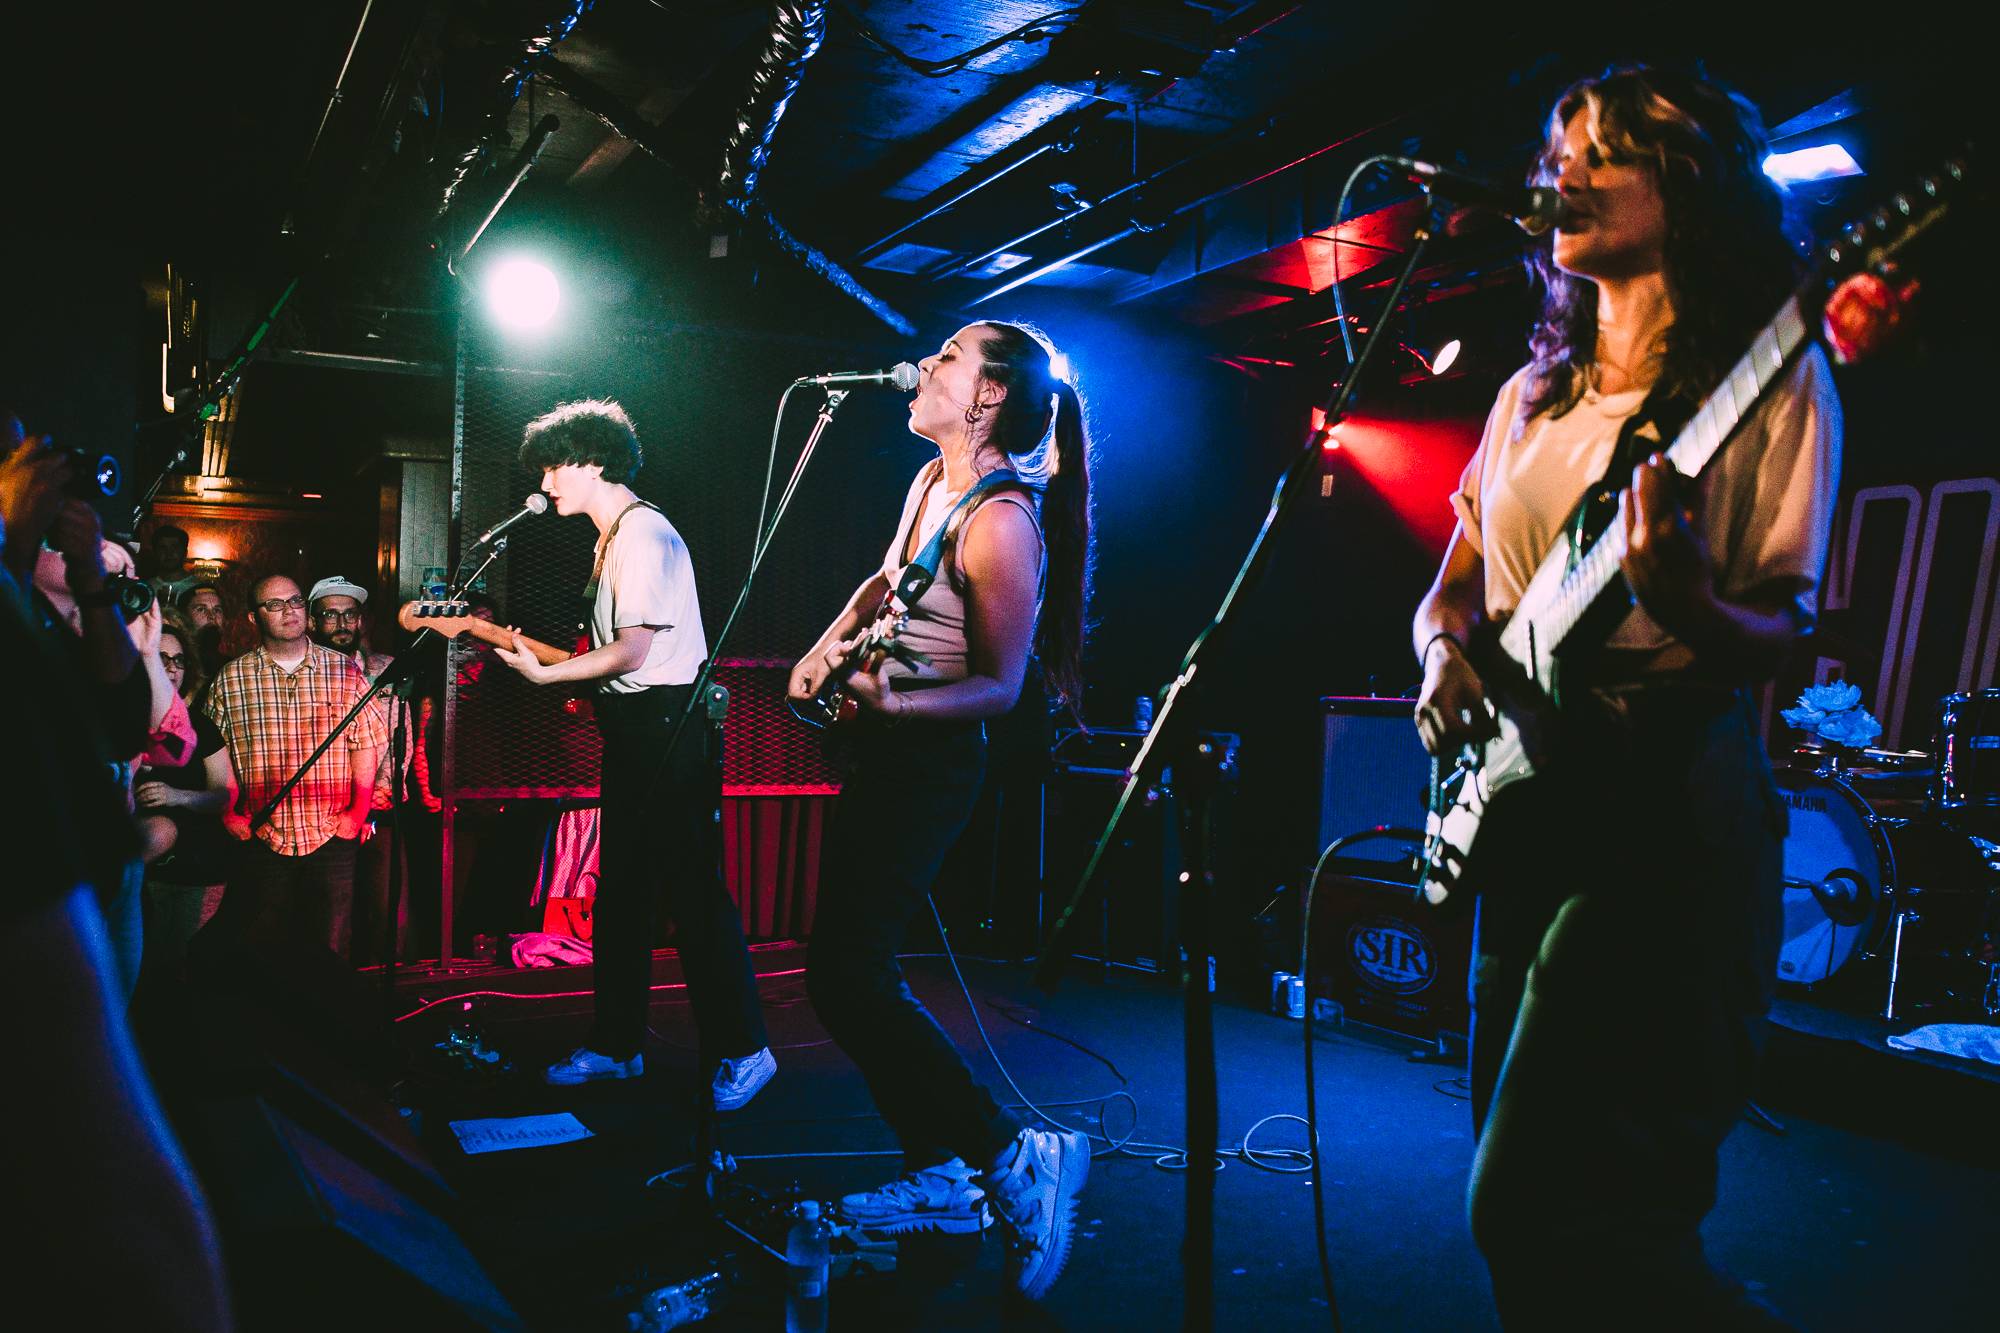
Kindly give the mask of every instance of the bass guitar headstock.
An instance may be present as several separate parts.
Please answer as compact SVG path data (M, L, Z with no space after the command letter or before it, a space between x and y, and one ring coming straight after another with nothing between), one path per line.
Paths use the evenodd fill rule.
M404 603L398 612L397 623L412 634L427 629L444 637L451 638L470 632L472 624L479 620L469 602L461 599L421 599Z

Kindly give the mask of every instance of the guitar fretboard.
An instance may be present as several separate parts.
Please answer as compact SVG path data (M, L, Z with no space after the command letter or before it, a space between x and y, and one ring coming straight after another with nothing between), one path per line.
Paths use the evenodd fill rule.
M1790 298L1708 397L1665 452L1680 473L1689 477L1699 476L1810 337L1796 297ZM1517 661L1529 666L1536 646L1545 652L1558 645L1617 576L1627 548L1623 527L1614 523L1538 606L1523 602L1500 637L1501 646Z

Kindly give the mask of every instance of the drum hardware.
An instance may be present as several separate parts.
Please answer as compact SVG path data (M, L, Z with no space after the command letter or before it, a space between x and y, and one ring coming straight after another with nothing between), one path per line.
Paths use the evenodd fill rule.
M2000 810L2000 689L1989 688L1946 696L1940 700L1934 749L1937 761L1929 792L1932 807L1939 811Z
M1891 1021L1895 1020L1895 996L1899 977L1902 942L1905 927L1913 913L1899 912L1895 915L1893 929L1894 941L1890 956L1888 991L1884 1009L1880 1012L1883 1019Z

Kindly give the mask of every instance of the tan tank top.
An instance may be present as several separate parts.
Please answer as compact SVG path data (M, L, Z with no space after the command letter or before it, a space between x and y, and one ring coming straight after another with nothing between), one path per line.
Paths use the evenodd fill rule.
M899 682L908 680L912 687L936 686L964 679L969 675L964 587L956 559L956 540L947 540L938 575L910 609L908 626L899 637L931 659L929 666L913 668L889 658L883 674ZM892 587L899 582L911 559L951 513L962 492L944 490L942 462L933 459L918 473L909 490L895 536L886 553L882 572ZM1040 535L1039 516L1028 496L1012 488L995 491L988 500L976 501L965 521L987 503L1011 502L1028 513ZM1046 565L1045 542L1040 560Z

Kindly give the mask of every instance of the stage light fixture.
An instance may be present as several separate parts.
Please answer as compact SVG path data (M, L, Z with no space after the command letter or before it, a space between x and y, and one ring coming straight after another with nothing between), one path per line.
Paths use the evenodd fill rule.
M525 332L539 330L552 320L560 303L561 289L555 275L546 265L525 257L511 257L496 262L486 274L484 284L489 314L502 326L511 330Z
M1424 375L1409 374L1404 377L1404 384L1418 382L1426 376L1434 377L1444 374L1456 360L1462 348L1461 340L1453 339L1441 345L1433 355L1427 355L1423 349L1408 343L1397 344L1423 369Z
M1787 186L1861 175L1863 170L1846 148L1838 144L1825 144L1767 155L1762 164L1764 172L1777 183Z

